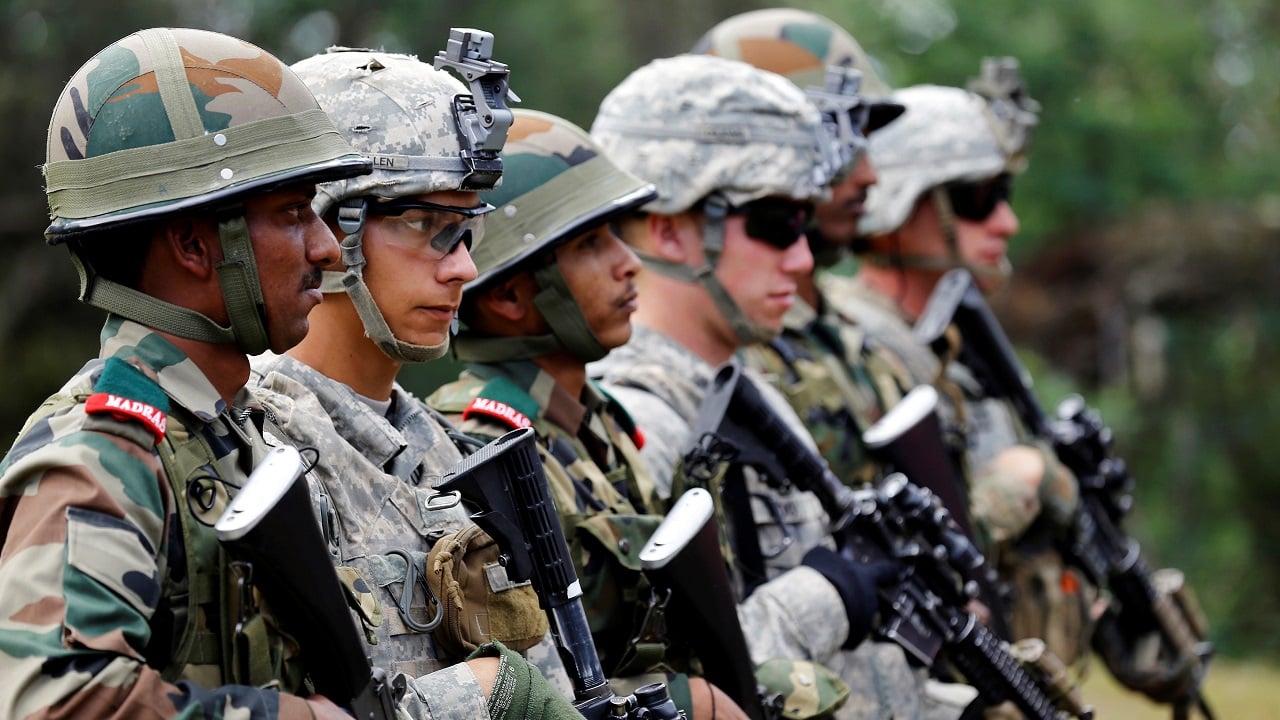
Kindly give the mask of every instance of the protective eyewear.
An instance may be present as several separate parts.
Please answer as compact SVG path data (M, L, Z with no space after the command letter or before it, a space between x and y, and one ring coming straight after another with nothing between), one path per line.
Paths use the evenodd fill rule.
M778 198L762 198L730 210L730 215L745 215L745 232L752 238L758 240L783 251L790 247L805 234L809 221L814 212L814 204Z
M958 217L975 222L983 221L991 215L1002 201L1009 201L1011 197L1011 176L1006 173L981 183L955 183L944 186L954 214Z
M461 207L408 199L401 199L378 203L371 203L368 209L369 214L387 217L397 217L413 231L411 233L394 233L392 241L399 245L419 252L433 260L443 259L453 252L459 244L464 244L468 250L483 237L483 215L495 209L493 205L485 203L472 207Z

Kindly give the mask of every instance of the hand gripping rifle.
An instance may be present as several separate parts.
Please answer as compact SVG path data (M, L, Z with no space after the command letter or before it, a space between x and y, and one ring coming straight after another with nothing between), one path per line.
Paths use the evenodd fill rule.
M1207 718L1213 716L1200 690L1213 651L1207 639L1207 625L1192 592L1174 574L1155 576L1149 569L1136 540L1127 535L1122 526L1123 517L1133 508L1133 481L1123 460L1114 454L1112 433L1078 395L1069 397L1058 406L1056 420L1047 418L1032 391L1032 382L968 271L955 269L942 276L915 327L915 338L939 350L948 327L954 324L962 337L959 361L969 368L989 395L1005 398L1014 406L1022 423L1031 433L1051 444L1059 460L1074 473L1079 485L1081 509L1068 537L1059 543L1059 550L1093 582L1108 589L1120 607L1120 624L1130 639L1158 631L1163 653L1190 664L1191 681L1183 697L1174 701L1176 714L1195 704Z
M754 720L777 720L781 717L782 696L769 696L763 687L757 684L751 659L737 613L737 604L721 550L711 494L702 488L692 488L682 494L641 551L639 557L646 575L655 587L668 595L665 612L668 634L674 641L687 643L701 663L705 679L725 692Z
M509 578L517 582L530 581L547 616L558 649L573 682L576 708L590 720L601 718L684 718L671 701L665 683L657 682L638 687L633 696L616 696L604 675L581 601L582 591L535 446L536 437L532 427L510 431L464 459L435 487L439 493L457 493L465 506L472 511L471 518L497 542Z
M893 535L883 524L889 504L875 502L877 490L854 491L837 479L824 461L768 406L751 380L742 378L740 365L734 360L717 370L702 409L709 414L720 407L722 438L735 448L750 450L749 461L763 464L767 473L778 473L801 490L815 493L832 521L832 531L844 555L854 563L884 558L904 562L904 577L890 596L883 596L878 632L930 667L942 651L991 705L1011 700L1030 717L1060 720L1071 712L1083 719L1092 715L1084 708L1061 711L1001 641L964 608L978 593L976 575L986 570L984 559L933 495L895 473L896 496L927 499L927 508L915 507L915 534L933 539L926 545Z
M315 517L304 475L306 467L298 451L289 445L273 448L258 466L215 524L215 535L234 559L246 583L252 582L271 605L283 630L298 642L302 661L316 691L363 720L395 720L395 705L405 690L402 675L393 686L384 669L370 665L361 632L355 623ZM248 597L247 584L241 590Z

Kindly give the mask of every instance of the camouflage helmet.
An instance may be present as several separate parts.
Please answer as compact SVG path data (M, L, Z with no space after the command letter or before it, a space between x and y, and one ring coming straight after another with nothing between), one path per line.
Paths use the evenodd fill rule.
M328 183L319 187L314 209L322 215L345 199L359 197L387 199L446 190L485 189L467 186L471 173L461 157L461 137L455 116L450 110L454 96L468 96L468 89L450 73L432 68L414 56L378 51L336 47L298 62L292 66L351 144L373 162L374 171L369 175Z
M617 167L582 129L559 117L537 111L517 110L503 152L505 179L499 188L482 194L482 199L496 207L496 212L486 218L486 241L472 252L479 276L467 285L467 294L473 295L529 260L654 199L654 186ZM481 362L530 358L565 349L586 363L602 358L608 350L597 340L555 262L529 268L540 289L534 301L551 330L549 336L481 338L463 329L454 345L459 359Z
M1039 108L1017 81L1016 63L1009 59L986 59L982 76L967 89L929 85L916 86L896 91L893 97L907 108L902 118L871 136L869 152L880 179L870 190L859 229L862 235L886 234L900 227L910 215L919 196L946 183L983 181L1003 173L1022 172Z
M317 105L311 93L281 61L256 46L222 34L202 30L158 28L136 32L106 47L78 70L61 93L51 118L44 171L51 221L45 235L54 244L70 236L222 202L245 193L294 182L331 180L367 173L369 163L355 154Z
M354 147L373 161L373 174L321 185L312 207L322 216L336 209L345 272L325 272L323 291L348 293L369 337L389 358L404 362L423 362L443 356L449 341L430 346L407 343L394 335L363 279L363 235L370 203L442 191L491 189L501 178L502 163L498 153L512 118L506 106L506 66L489 60L493 36L479 30L453 29L448 48L455 50L460 37L468 45L475 37L486 43L483 56L474 58L476 72L467 79L492 90L489 125L477 135L464 126L479 120L476 101L466 86L440 68L439 57L435 67L409 55L350 48L332 48L292 66ZM483 226L477 225L470 244L478 244Z
M108 46L82 66L63 89L51 118L44 171L51 220L45 236L53 244L69 240L81 282L81 301L183 338L236 345L251 355L268 349L270 342L265 327L266 310L241 198L248 193L268 191L289 184L322 182L367 173L371 164L352 150L296 76L276 57L242 40L203 30L158 28L139 31ZM186 307L168 303L98 275L85 250L108 230L186 210L219 208L218 234L223 256L217 271L230 324L224 326Z
M821 146L824 136L819 114L798 88L777 75L740 62L699 55L682 55L650 62L629 75L603 99L590 134L618 165L657 185L658 197L643 210L672 215L689 209L714 192L724 197L731 205L738 206L766 196L779 196L802 200L824 200L832 174L822 165Z
M786 77L799 88L823 87L830 67L856 69L861 75L860 94L870 109L866 130L870 132L884 126L902 113L903 107L890 98L890 87L880 76L868 55L850 33L826 17L804 10L789 8L774 8L745 12L723 20L708 31L694 44L693 52L739 60Z

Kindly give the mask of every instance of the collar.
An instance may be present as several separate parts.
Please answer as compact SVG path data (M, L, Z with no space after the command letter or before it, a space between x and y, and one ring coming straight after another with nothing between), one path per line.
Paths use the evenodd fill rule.
M114 315L109 315L100 337L101 342L100 359L115 357L131 361L149 375L153 375L157 383L176 405L184 408L202 421L211 422L227 410L227 405L210 381L187 355L155 331L139 323ZM243 407L250 403L247 389L241 388L235 400L236 404Z

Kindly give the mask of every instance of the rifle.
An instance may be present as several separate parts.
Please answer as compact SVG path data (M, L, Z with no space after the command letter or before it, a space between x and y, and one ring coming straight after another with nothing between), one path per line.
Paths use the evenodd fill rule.
M608 684L595 647L581 599L582 591L535 446L536 436L531 427L510 431L459 462L436 487L438 493L455 493L472 513L471 518L495 540L501 551L500 561L513 581L530 581L547 615L556 646L574 683L576 709L589 719L623 717L684 718L671 701L665 683L655 682L637 688L633 696L617 696Z
M962 338L959 361L972 371L987 395L1008 399L1028 431L1051 445L1060 461L1074 473L1079 485L1081 509L1068 536L1058 542L1059 551L1097 585L1108 588L1120 608L1121 626L1130 639L1157 631L1164 649L1191 663L1192 681L1185 697L1174 702L1176 714L1194 703L1206 717L1214 717L1200 690L1214 649L1207 639L1207 625L1189 589L1179 583L1173 588L1159 589L1135 539L1123 531L1123 519L1133 507L1133 480L1123 459L1115 455L1113 434L1079 396L1067 397L1057 408L1057 419L1049 420L1033 394L1031 377L1018 360L1007 338L968 271L955 269L942 276L914 329L915 337L938 351L946 341L943 333L954 323Z
M719 543L719 532L714 516L714 503L709 492L701 488L691 488L681 495L639 554L642 567L657 591L667 596L664 613L670 638L688 643L692 652L701 662L705 679L723 690L754 720L778 720L781 716L783 697L769 696L756 680L751 659L737 614L736 602Z
M277 611L275 616L284 631L298 642L301 660L317 692L364 720L395 720L395 707L405 691L403 675L390 682L386 670L370 665L360 629L356 626L317 522L303 475L306 467L298 451L290 446L274 447L256 467L214 526L216 537L236 560L232 565L240 572L241 596L250 599L249 583L254 584Z
M900 472L890 476L898 486L894 496L928 499L923 506L913 508L915 533L904 539L888 534L887 502L875 502L877 490L854 491L838 480L823 460L770 409L752 382L742 378L740 365L734 360L717 370L702 410L720 413L722 437L769 473L817 495L832 522L832 532L850 562L865 562L873 557L899 560L906 569L892 593L881 595L881 618L876 631L884 638L896 642L917 660L930 667L942 651L991 705L1011 700L1030 717L1060 720L1072 713L1083 719L1091 716L1089 709L1068 705L1067 712L1058 710L1039 683L989 630L963 609L977 594L977 582L968 574L985 567L985 560L930 492L910 483ZM877 545L883 549L877 556L868 549Z

